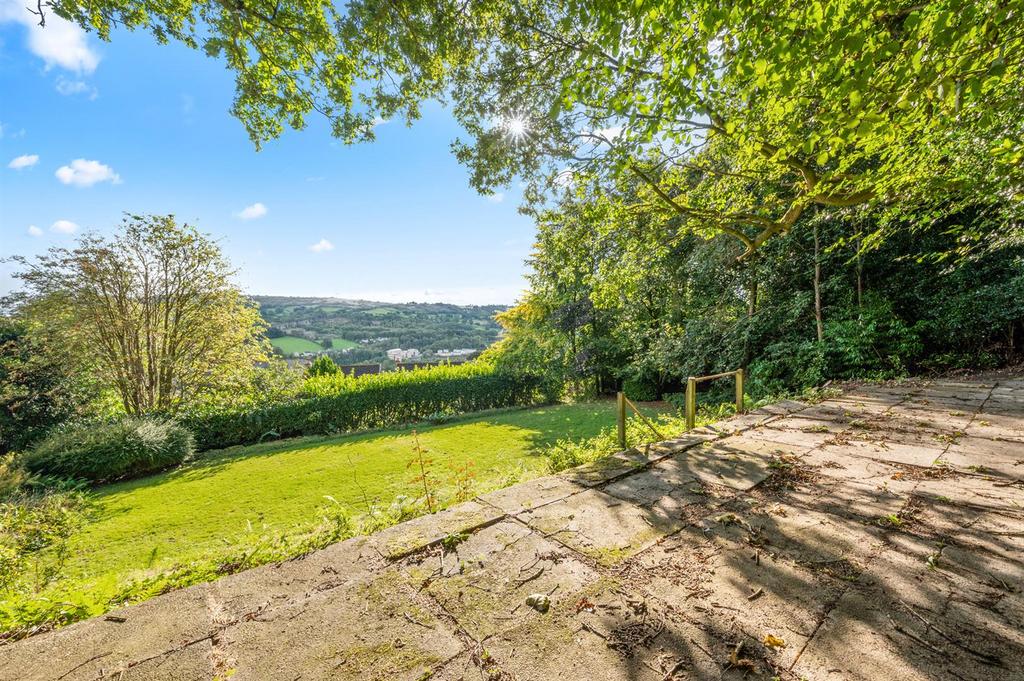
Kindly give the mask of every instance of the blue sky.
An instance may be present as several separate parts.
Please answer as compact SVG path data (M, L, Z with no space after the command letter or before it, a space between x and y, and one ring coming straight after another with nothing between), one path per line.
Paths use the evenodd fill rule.
M517 213L518 189L513 186L494 198L477 195L467 184L467 173L449 153L449 144L461 130L441 107L431 104L412 129L394 121L378 126L375 143L347 147L331 139L325 121L312 117L306 130L292 131L256 152L240 123L229 115L234 80L221 63L178 45L158 46L147 34L120 32L107 44L51 15L44 30L35 27L21 0L0 0L0 237L0 256L36 254L53 245L68 245L85 230L111 231L125 212L172 213L215 236L239 271L238 282L252 294L335 296L394 301L445 301L461 303L512 303L525 286L523 274L533 235L532 221ZM15 288L10 265L0 264L0 294Z

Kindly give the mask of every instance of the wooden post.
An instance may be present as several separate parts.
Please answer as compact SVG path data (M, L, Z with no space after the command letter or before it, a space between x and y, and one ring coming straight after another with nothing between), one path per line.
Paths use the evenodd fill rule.
M735 378L735 388L736 410L736 414L743 413L744 407L744 373L742 367L736 371Z
M687 381L687 385L685 397L685 418L687 430L694 428L695 424L696 402L696 379L690 376Z
M622 450L626 450L626 401L624 393L620 391L617 394L617 414L618 440L619 446Z

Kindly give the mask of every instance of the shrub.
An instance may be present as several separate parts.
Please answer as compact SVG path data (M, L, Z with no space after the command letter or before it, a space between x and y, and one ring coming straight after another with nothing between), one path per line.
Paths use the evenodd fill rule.
M627 397L634 401L653 401L658 399L658 389L654 382L640 378L627 378L623 383L623 391Z
M138 477L182 463L194 453L194 439L187 429L173 422L146 418L126 418L113 423L96 423L80 422L57 429L27 452L21 459L27 469L34 473L99 482Z
M616 426L609 426L593 437L581 439L563 438L543 451L549 471L553 473L600 460L620 450ZM639 447L658 439L642 419L632 416L626 420L626 439L627 447ZM685 419L675 414L659 414L653 421L661 435L667 438L674 437L685 431ZM702 425L717 419L729 408L725 404L725 410L717 407L710 411L703 407L698 414L698 424Z
M189 415L183 421L195 435L197 446L200 450L253 443L269 437L283 438L308 435L326 435L351 431L381 428L428 419L436 421L453 415L488 409L527 405L538 401L539 378L498 373L489 363L450 365L356 377L340 374L309 377L301 398L274 403L248 410L229 410Z
M313 362L306 371L307 377L328 376L337 374L341 371L337 364L327 355L319 355Z

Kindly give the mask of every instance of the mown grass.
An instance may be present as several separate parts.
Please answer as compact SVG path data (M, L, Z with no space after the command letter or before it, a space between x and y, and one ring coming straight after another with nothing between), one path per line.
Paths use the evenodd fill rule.
M284 336L271 339L272 345L286 354L290 354L304 352L322 352L324 347L313 341L299 337L289 336Z
M271 536L300 536L313 530L321 520L326 497L330 497L356 517L375 504L387 506L398 496L418 497L423 490L408 467L414 456L414 435L412 427L332 438L308 438L209 452L186 466L147 478L101 487L94 491L91 519L69 541L67 557L59 578L36 597L71 594L96 604L87 614L94 614L127 583L178 569L187 564L230 556ZM440 498L450 500L460 477L465 484L468 469L473 492L481 492L548 473L548 459L543 455L557 440L591 438L614 424L614 402L604 401L490 413L415 429L420 445L426 449ZM661 409L647 408L651 416Z
M337 337L332 339L332 349L337 350L349 349L358 347L358 343L344 338Z

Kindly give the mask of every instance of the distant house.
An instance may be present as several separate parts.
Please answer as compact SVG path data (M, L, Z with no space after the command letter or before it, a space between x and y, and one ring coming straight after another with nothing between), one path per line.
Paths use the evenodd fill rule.
M339 369L346 375L356 377L365 375L380 374L382 370L381 364L377 363L378 364L361 364L339 365Z
M386 351L387 358L395 362L401 362L418 359L421 355L420 351L417 349L406 349L397 348Z

